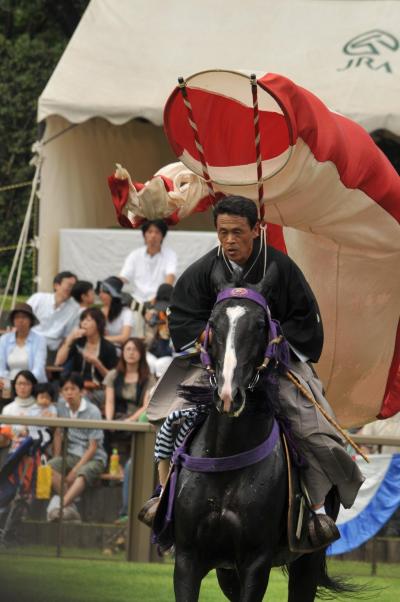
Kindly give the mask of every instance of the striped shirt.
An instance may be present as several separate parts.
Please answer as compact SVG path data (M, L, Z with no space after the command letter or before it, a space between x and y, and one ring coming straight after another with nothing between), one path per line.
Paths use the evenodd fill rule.
M196 425L200 417L210 410L207 405L199 405L188 409L176 410L169 414L165 420L156 438L155 449L154 453L156 462L158 462L162 459L166 459L171 458L174 450L181 446L190 430ZM174 425L178 422L182 422L178 434L174 438Z

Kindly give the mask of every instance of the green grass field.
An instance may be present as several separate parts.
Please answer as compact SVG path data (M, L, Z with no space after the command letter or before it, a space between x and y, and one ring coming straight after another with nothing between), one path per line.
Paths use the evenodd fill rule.
M0 559L0 599L4 602L168 602L174 601L172 579L173 563L157 564L131 564L123 562L29 557L1 554ZM373 589L368 597L376 602L398 602L400 598L400 567L396 565L379 565L378 570L379 575L373 578L369 576L370 566L363 563L330 561L330 573L350 576L356 584L369 583ZM273 569L268 590L268 601L284 602L286 598L286 578L279 569ZM216 602L225 599L218 587L215 574L211 572L203 582L200 598L201 602Z

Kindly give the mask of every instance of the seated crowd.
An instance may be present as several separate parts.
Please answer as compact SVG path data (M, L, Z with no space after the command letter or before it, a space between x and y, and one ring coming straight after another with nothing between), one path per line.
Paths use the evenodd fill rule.
M79 279L71 272L65 271L54 276L52 293L39 292L32 295L26 303L17 303L9 316L9 328L0 338L0 405L2 414L9 416L52 417L138 421L146 420L146 408L152 387L168 366L172 358L172 347L168 330L166 311L172 292L176 266L169 251L160 247L166 232L165 225L155 222L142 228L145 241L144 262L156 268L157 277L150 287L146 281L146 294L152 298L143 299L140 294L142 282L135 282L135 300L123 289L130 271L125 264L120 277L111 276L93 286L91 282ZM75 520L80 517L74 503L86 486L93 484L106 469L111 449L119 444L118 433L94 429L70 429L68 433L66 474L64 497L64 520ZM27 435L52 438L47 450L52 468L52 486L54 494L48 507L48 520L57 520L60 511L61 465L61 431L41 428L3 425L0 429L0 451L11 454ZM131 263L136 257L131 254L128 258Z

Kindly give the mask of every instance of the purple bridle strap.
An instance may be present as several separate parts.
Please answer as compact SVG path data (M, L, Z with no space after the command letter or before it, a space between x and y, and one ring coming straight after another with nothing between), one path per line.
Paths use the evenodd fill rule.
M210 356L208 352L208 346L209 338L210 326L209 322L207 322L203 344L201 348L200 357L201 362L203 367L207 369L211 367L212 363L211 357Z
M176 486L180 468L185 468L193 472L212 473L238 470L255 464L269 456L272 452L279 438L279 426L275 419L270 433L265 441L257 447L242 453L231 456L216 458L210 458L192 457L186 453L187 438L175 451L172 457L172 462L174 467L171 473L169 484L168 500L164 524L168 524L173 520L173 516Z
M234 298L250 300L263 308L268 318L269 332L269 341L264 356L265 360L276 359L280 359L285 365L287 362L286 357L288 353L286 342L278 351L278 345L276 340L278 336L278 323L272 319L266 300L261 294L254 290L242 287L236 288L229 288L225 289L218 294L215 305L223 301ZM213 373L212 364L212 360L208 350L210 327L209 321L206 326L204 339L200 355L202 366Z
M268 315L269 311L265 298L261 294L256 291L246 288L238 287L236 288L229 288L225 289L218 294L215 304L217 304L222 301L233 298L239 298L251 300L261 306Z
M269 456L272 452L279 438L279 427L277 422L274 418L273 426L270 433L265 441L258 446L250 450L232 456L217 458L210 458L192 457L186 453L187 441L189 434L181 446L176 449L172 457L172 462L174 467L171 473L169 485L168 500L164 524L168 524L173 520L173 516L176 486L180 468L185 468L193 472L212 473L238 470L250 466L259 462Z
M193 457L185 453L185 445L176 449L172 457L172 464L182 467L194 472L203 472L207 473L231 471L241 469L252 465L264 459L271 454L276 444L279 437L279 428L275 419L272 429L266 440L258 446L250 450L235 455L217 458L211 458Z

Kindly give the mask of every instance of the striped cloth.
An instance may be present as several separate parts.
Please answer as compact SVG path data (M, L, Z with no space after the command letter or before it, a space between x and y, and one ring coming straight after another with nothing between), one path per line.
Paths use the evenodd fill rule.
M155 448L154 452L156 463L163 459L167 459L171 457L174 450L181 446L190 430L203 419L204 415L209 412L209 407L203 405L199 405L188 409L176 410L169 414L165 420L156 438ZM179 422L183 422L182 423L175 438L174 434L174 425Z

